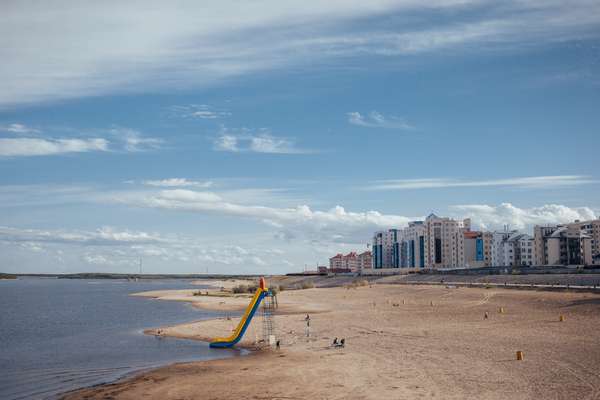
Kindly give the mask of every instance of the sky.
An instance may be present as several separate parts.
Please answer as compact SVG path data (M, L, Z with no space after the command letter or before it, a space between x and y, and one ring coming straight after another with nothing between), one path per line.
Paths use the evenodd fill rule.
M375 230L400 228L431 213L456 218L472 217L474 228L492 230L509 227L531 233L532 226L600 217L600 3L596 1L477 1L461 0L413 1L177 1L4 1L0 2L0 271L13 273L138 272L141 257L144 273L286 273L324 265L336 252L364 251Z

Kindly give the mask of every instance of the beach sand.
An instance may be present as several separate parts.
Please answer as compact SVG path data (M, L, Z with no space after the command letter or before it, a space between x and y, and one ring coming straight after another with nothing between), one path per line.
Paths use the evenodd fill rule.
M66 395L66 399L436 399L600 399L600 295L596 294L432 286L373 285L353 289L337 288L284 291L278 295L282 314L275 317L275 327L282 349L258 351L248 356L229 359L171 365L111 384L80 390ZM162 328L165 335L203 340L226 335L236 325L237 319L223 318ZM190 290L146 293L151 297L181 301L193 301L195 306L227 312L242 309L250 300L246 297L192 296ZM241 345L251 348L263 330L259 316L254 320ZM333 337L346 338L346 348L331 348ZM305 337L305 312L311 315L311 338ZM523 351L524 361L516 361L516 351Z

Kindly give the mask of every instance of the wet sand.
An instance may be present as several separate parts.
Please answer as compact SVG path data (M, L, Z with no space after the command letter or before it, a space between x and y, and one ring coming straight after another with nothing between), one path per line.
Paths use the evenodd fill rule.
M336 288L284 291L278 295L282 314L275 317L275 329L281 344L281 350L263 350L241 358L171 365L115 383L81 390L67 395L67 399L221 399L241 398L262 399L431 399L600 399L600 296L596 294L473 288L448 288L440 286L373 285L354 289ZM223 318L160 328L165 335L203 340L225 335L237 324L237 318ZM243 309L250 299L246 297L193 296L190 291L144 293L148 296L177 301L191 301L198 307L231 312ZM254 320L241 345L252 348L263 332L259 316ZM305 337L305 312L311 313L311 337ZM330 347L333 337L346 338L346 348ZM524 361L515 360L518 349L524 353ZM559 322L559 315L564 315L565 321Z

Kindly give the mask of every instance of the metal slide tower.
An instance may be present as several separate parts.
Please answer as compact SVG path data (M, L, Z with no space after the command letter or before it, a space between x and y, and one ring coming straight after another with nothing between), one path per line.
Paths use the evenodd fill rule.
M273 346L275 339L273 315L275 308L274 296L273 292L269 291L269 293L265 297L263 301L262 310L263 336L263 343L268 346Z

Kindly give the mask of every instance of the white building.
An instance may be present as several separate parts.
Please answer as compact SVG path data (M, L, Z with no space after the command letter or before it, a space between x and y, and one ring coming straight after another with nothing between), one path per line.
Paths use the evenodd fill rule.
M402 238L402 230L396 229L388 229L390 230L376 232L374 235L372 245L372 262L373 268L379 269L384 268L400 268L400 253Z
M425 266L428 268L454 268L459 267L459 234L462 234L463 230L470 230L470 219L466 219L462 221L457 221L448 217L443 218L439 217L434 214L430 214L425 221L425 230L426 234L425 249L425 255L426 259Z
M530 266L535 265L535 252L534 239L529 235L514 231L496 232L493 234L492 249L492 266L505 267Z
M516 231L506 231L502 232L494 232L492 242L492 251L491 266L508 266L513 265L509 262L508 255L508 246L507 242L508 238L518 233Z
M365 252L358 254L357 258L358 260L358 265L359 271L362 271L366 269L371 269L372 267L372 255L371 251L365 251Z
M516 266L530 266L534 265L535 259L535 253L534 238L526 234L524 234L514 239L515 263Z

